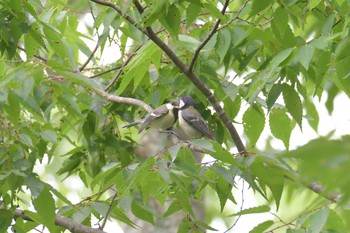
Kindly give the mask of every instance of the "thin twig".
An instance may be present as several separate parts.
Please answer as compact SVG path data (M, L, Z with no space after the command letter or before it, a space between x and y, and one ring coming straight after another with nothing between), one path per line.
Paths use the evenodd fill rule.
M101 230L103 230L105 226L108 219L108 215L109 215L113 205L113 203L117 196L117 192L116 190L112 198L107 211L105 217L104 215L104 219L100 227Z
M299 218L307 214L314 213L314 212L323 208L329 205L334 203L334 201L329 201L331 202L328 202L316 208L306 212L296 217L287 223L283 222L283 224L276 227L270 230L263 232L266 233L271 233L276 230L287 226L290 225L294 225L293 222L294 222Z
M107 70L92 76L87 77L90 79L92 79L98 77L111 72L117 70L121 68L123 66L117 66L119 67L115 67L111 69Z
M34 55L34 57L46 63L47 63L47 59L44 58L38 55ZM19 46L17 46L17 48L25 52L27 51L23 48Z
M127 65L136 54L138 50L143 46L141 45L139 46L135 49L135 50L127 59L120 68L109 84L104 88L105 91L109 91L107 90L110 89L116 81L117 81L126 65Z
M85 62L79 69L80 72L86 67L93 57L99 47L99 42L97 42L95 47L88 58Z
M228 22L221 27L220 28L219 27L217 31L221 30L226 27L239 17L240 14L246 6L247 4L250 0L246 0L241 8L233 18Z
M241 212L243 210L244 200L244 186L245 182L242 178L242 183L243 181L242 186L241 197L242 199L240 209ZM226 233L230 231L237 223L242 215L239 215L233 224L225 231L222 233Z
M221 21L221 19L217 19L217 20L214 26L210 32L200 45L199 45L195 51L195 52L188 68L188 71L191 72L192 72L193 68L197 58L198 58L199 54L202 49L209 41L213 36L216 33ZM229 3L229 0L226 0L222 10L221 11L222 14L224 15Z

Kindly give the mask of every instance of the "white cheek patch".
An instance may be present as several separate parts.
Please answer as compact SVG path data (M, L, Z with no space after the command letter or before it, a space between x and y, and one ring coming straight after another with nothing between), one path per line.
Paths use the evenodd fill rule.
M174 107L171 103L167 103L166 106L166 107L168 110L172 110Z
M185 104L183 100L181 99L180 98L179 108L182 108Z

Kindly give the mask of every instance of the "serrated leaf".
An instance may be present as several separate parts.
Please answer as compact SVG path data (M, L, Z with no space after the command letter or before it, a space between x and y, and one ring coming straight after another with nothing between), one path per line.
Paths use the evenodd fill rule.
M271 3L271 1L269 0L265 0L263 1L253 1L252 9L251 12L249 16L250 17L254 16L268 7Z
M312 216L311 215L310 222L310 232L317 233L321 232L321 231L326 223L329 215L329 209L326 207L319 210Z
M271 220L269 220L264 222L263 222L254 227L249 233L258 233L265 232L265 230L266 230L275 223Z
M168 10L165 16L160 19L160 20L162 24L169 32L172 36L177 37L179 33L179 29L181 20L181 17L180 12L176 5L171 5Z
M155 224L152 212L142 207L135 201L133 201L131 205L131 210L132 212L136 217L148 222L154 225Z
M201 10L202 6L202 5L199 0L191 0L189 4L186 9L186 27L188 28L197 18Z
M21 133L21 134L18 135L20 142L27 146L32 147L33 147L33 143L31 137L29 135Z
M217 41L215 46L216 50L215 50L218 55L220 59L220 62L222 62L224 58L230 47L231 41L231 33L227 30L222 30L218 32L218 34Z
M160 48L153 43L149 41L142 46L142 47L134 57L130 63L126 66L124 70L126 71L124 75L120 78L121 80L120 85L118 89L116 94L119 95L125 91L127 87L129 87L130 84L135 78L133 90L134 92L143 79L148 71L150 65L153 60L152 61L154 54L155 54L159 53L160 49Z
M213 143L213 144L215 151L215 152L210 153L211 156L216 159L223 162L228 163L232 165L238 165L237 161L235 159L233 154L232 154L217 143Z
M48 141L54 143L58 142L57 141L57 136L55 131L51 130L45 130L41 132L41 136L43 140Z
M276 108L275 108L270 112L269 119L269 123L271 132L275 138L282 140L287 150L288 150L289 146L289 142L291 133L293 128L292 127L292 123L285 111L284 109Z
M261 134L264 128L265 124L265 116L262 109L257 105L255 104L245 112L243 116L243 122L244 130L248 137L251 145L255 145Z
M272 69L273 69L277 68L280 64L290 56L293 50L292 48L289 48L284 50L279 53L272 59L270 65L271 63Z
M310 10L316 7L317 7L317 5L322 1L320 0L310 0L309 4L309 8Z
M52 196L52 195L47 188L44 188L42 192L40 193L38 197L33 200L33 205L37 212L40 217L40 221L43 225L47 226L51 233L52 232L57 232L58 227L55 226L55 210L56 210L55 206L55 202Z
M12 221L13 215L13 213L9 210L4 209L0 209L0 232L7 232L7 230L10 226Z
M210 226L204 222L200 221L196 220L198 221L195 221L195 225L211 231L218 231L218 230Z
M294 89L294 88L287 84L283 84L283 96L284 100L287 110L292 116L298 124L301 129L302 129L302 106L300 98L298 94Z
M222 212L226 204L228 198L231 193L232 189L233 186L224 179L222 177L218 177L217 181L216 182L216 187L215 187L217 195L218 195L220 203L221 211Z
M307 70L309 69L309 65L314 53L314 49L315 50L313 46L309 44L304 44L299 50L296 56L301 65Z
M62 201L72 208L72 209L76 207L68 200L66 196L62 194L52 186L48 184L45 184L48 189L49 190L57 197Z
M8 94L8 100L7 98L8 103L9 104L4 106L4 107L9 116L9 120L10 118L12 123L15 127L18 127L19 123L20 111L21 108L20 107L19 101L16 95L11 91Z
M163 217L167 217L180 210L181 210L181 205L179 205L179 203L175 201L173 202L172 202L166 211L163 215Z
M318 130L319 118L319 114L312 100L308 100L310 101L307 101L306 106L307 118L308 122L313 129L317 132Z
M276 83L278 84L274 84L271 89L267 97L267 105L268 111L270 111L272 107L273 106L280 95L282 91L282 84Z
M270 211L270 207L266 205L262 205L260 206L254 207L246 209L245 209L234 214L228 216L237 216L249 214L261 213L265 213Z
M217 18L221 20L222 22L220 23L226 23L227 21L227 19L221 12L213 3L207 1L203 3L205 9L207 9L211 14L212 15Z
M28 175L30 176L26 177L26 184L30 190L31 192L32 197L36 198L37 197L38 197L41 192L42 192L45 187L45 184L43 182L33 175Z

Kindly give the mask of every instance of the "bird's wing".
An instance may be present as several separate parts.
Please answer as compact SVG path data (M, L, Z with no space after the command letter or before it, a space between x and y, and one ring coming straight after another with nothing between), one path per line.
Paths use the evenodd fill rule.
M163 116L169 112L169 109L165 106L160 106L151 112L145 119L141 125L139 129L139 133L140 133L149 126L149 124L159 117Z
M185 121L198 131L204 136L214 140L214 135L207 124L203 118L200 114L200 113L195 110L190 111L188 109L182 116ZM197 112L197 114L194 112L195 111Z

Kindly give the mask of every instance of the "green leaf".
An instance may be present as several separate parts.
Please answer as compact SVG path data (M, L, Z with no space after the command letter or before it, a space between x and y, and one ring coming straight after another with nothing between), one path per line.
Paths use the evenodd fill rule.
M320 0L310 0L309 5L309 9L311 10L316 7L318 6L318 4L322 1Z
M29 35L31 34L26 34L24 37L24 45L26 54L28 59L32 59L37 52L40 46L36 39L31 36Z
M280 64L290 56L293 50L292 48L287 48L289 49L286 49L277 54L271 61L271 64L270 62L272 69L273 69L277 68Z
M253 1L252 9L250 13L249 17L256 16L257 14L265 9L270 6L271 2L271 0L267 0L261 1L257 0L259 1Z
M245 112L243 116L243 122L244 130L248 137L251 145L255 145L261 134L264 128L265 124L265 117L262 108L255 104Z
M21 133L21 134L18 135L20 142L25 145L29 147L34 147L31 137L29 135Z
M309 230L314 233L320 233L326 223L329 215L329 209L326 207L324 207L316 212L312 217L311 215L310 222L310 228Z
M165 20L159 20L161 21L163 26L169 31L172 36L177 37L179 33L179 29L181 20L181 17L179 9L175 6L177 5L171 5L168 10L166 14L163 19Z
M32 197L34 197L34 198L38 197L40 193L44 190L45 186L45 184L35 176L33 174L26 177L26 184L30 190L31 192Z
M179 205L179 203L175 201L173 202L172 202L166 211L163 215L163 217L167 217L175 213L180 210L181 210L181 205Z
M195 225L208 230L213 231L218 231L218 230L208 225L207 223L200 221L196 220L198 221L195 221Z
M308 122L313 129L317 132L318 132L319 116L319 114L312 100L311 99L306 102L306 108L307 118Z
M216 187L215 187L217 195L218 195L220 203L221 212L223 212L223 210L226 204L227 200L231 194L232 188L233 186L224 179L220 177L219 176L216 182Z
M258 233L265 232L268 228L274 224L275 223L271 220L267 220L267 221L261 223L254 227L249 233Z
M50 232L59 232L56 230L60 229L55 225L55 202L51 194L47 188L44 188L42 192L40 193L38 197L33 200L33 205L37 212L40 217L41 223L49 228Z
M218 32L218 34L217 41L215 46L216 48L216 52L218 55L220 59L220 62L222 62L224 58L230 47L231 41L231 33L227 30L222 30Z
M131 210L132 212L136 217L148 222L152 224L155 224L152 212L142 207L135 201L133 201L131 205Z
M309 44L305 44L299 49L297 54L296 56L301 65L307 70L309 69L309 65L314 53L314 49L315 50L313 46Z
M223 22L220 23L226 23L228 20L227 19L221 12L213 3L207 1L203 3L204 8L208 10L210 13L210 14L219 19Z
M291 120L286 113L284 109L276 108L274 108L270 113L269 119L269 123L271 132L275 138L282 140L287 150L288 150L289 146L289 142L291 133L293 128L292 129L292 124Z
M191 0L189 4L186 9L186 27L188 28L197 18L201 10L202 6L201 2L198 0Z
M260 206L254 207L246 209L245 209L234 214L228 216L237 216L249 214L261 213L265 213L270 211L270 207L266 205L262 205Z
M7 230L10 226L12 221L13 215L13 213L9 210L4 209L0 209L0 232L7 232Z
M18 127L19 123L20 113L20 106L19 101L16 95L11 91L8 94L8 105L5 105L5 109L8 114L10 119L11 119L12 124L16 127Z
M298 94L294 89L294 88L287 84L283 84L283 96L287 110L292 116L298 124L301 129L302 127L302 104L300 98Z
M215 151L215 152L210 153L211 156L216 159L223 162L228 163L232 165L238 165L237 161L235 159L233 154L232 154L217 143L213 143L213 144Z
M153 43L149 41L142 46L142 47L134 57L130 63L126 66L124 70L126 70L125 74L121 77L121 82L116 94L119 95L125 91L127 87L129 87L130 83L134 80L134 86L133 90L134 92L143 79L148 71L150 65L155 54L159 53L160 49L158 46Z
M280 95L282 91L282 84L278 83L273 85L267 97L267 106L269 112L273 106Z
M179 226L177 233L186 233L190 232L191 228L191 224L192 225L189 219L190 218L184 218L180 225Z
M43 140L48 141L53 143L57 143L57 136L55 132L56 131L50 130L45 130L41 132L41 136Z

